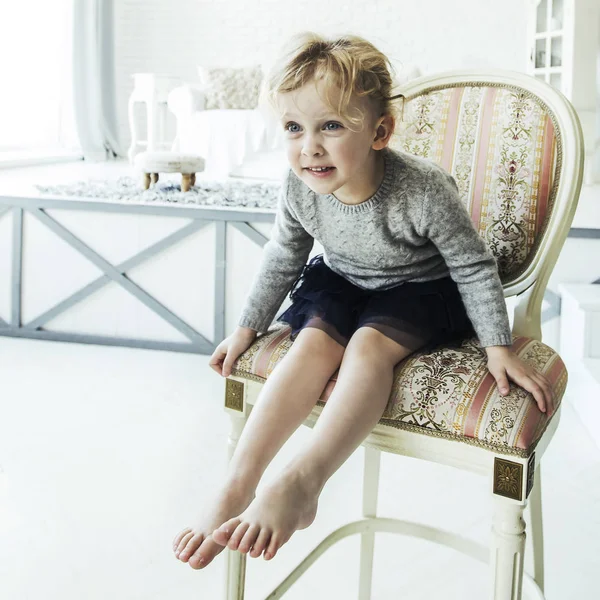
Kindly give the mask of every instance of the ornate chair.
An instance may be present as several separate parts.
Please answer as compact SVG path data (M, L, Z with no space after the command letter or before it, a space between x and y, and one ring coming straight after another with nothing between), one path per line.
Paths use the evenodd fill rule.
M579 196L583 170L583 141L580 123L571 103L560 93L537 79L515 72L495 70L483 72L454 71L412 80L401 88L406 103L392 146L437 162L453 175L474 223L496 257L506 296L517 296L513 329L513 350L552 380L556 403L542 414L531 395L513 384L509 395L502 398L486 366L487 356L474 337L457 348L440 347L427 354L417 352L397 365L391 396L383 417L365 441L363 518L331 533L268 597L279 598L330 545L356 532L362 535L358 599L365 600L370 597L375 532L394 532L424 538L452 547L490 565L490 598L494 600L520 600L525 578L527 598L543 599L544 576L541 482L537 467L557 428L568 375L563 362L554 350L541 342L541 307L544 291L571 224ZM490 549L458 535L429 526L376 516L380 455L384 451L449 465L488 476L493 497L492 540ZM229 447L232 452L263 383L291 346L288 326L276 323L239 358L226 384L225 407L233 419ZM246 556L227 549L227 600L243 599ZM523 512L529 501L534 564L532 577L523 570L526 537ZM335 373L305 424L313 426L336 383Z

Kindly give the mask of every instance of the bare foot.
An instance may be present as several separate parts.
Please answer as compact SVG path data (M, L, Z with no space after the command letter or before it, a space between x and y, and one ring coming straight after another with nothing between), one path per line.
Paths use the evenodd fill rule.
M246 486L235 484L227 484L217 496L210 509L205 511L204 516L195 527L182 530L175 538L173 542L173 549L176 557L183 562L188 562L193 569L201 569L208 565L225 547L215 543L211 536L212 531L227 519L248 507L254 496L254 491Z
M214 542L243 553L250 552L250 556L256 558L264 552L264 557L267 561L273 558L281 546L287 542L296 530L307 528L315 519L319 495L321 488L314 481L293 471L284 473L257 496L247 509L237 517L228 520L212 533Z

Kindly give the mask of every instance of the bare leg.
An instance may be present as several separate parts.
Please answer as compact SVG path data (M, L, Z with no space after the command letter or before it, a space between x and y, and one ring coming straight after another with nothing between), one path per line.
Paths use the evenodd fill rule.
M264 559L270 559L295 531L310 526L316 514L318 498L325 483L363 441L380 419L388 401L393 381L394 366L412 352L372 328L362 327L353 336L346 349L335 389L325 405L308 444L286 468L279 478L262 491L242 514L226 522L212 533L216 542L245 553L252 549L249 556L258 557L264 551Z
M340 365L344 351L343 347L319 329L308 328L301 331L289 352L274 370L263 387L259 398L249 417L230 463L225 485L217 495L212 508L206 511L199 523L193 528L186 528L174 538L174 550L177 557L194 568L201 568L210 563L223 546L215 543L210 536L214 529L233 516L239 514L249 505L265 469L285 442L310 413L324 389L331 376Z

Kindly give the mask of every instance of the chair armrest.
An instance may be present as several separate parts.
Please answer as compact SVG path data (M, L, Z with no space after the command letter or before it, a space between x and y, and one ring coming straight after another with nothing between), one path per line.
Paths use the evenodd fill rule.
M201 88L188 84L174 88L168 95L167 101L169 109L175 116L178 120L188 118L195 112L205 109L206 101L205 96Z

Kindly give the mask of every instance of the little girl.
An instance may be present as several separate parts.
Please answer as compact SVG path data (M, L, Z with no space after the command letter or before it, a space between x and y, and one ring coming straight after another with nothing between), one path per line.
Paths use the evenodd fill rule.
M395 123L389 60L370 43L353 35L330 41L311 33L294 38L293 47L267 80L265 91L277 111L286 140L287 156L291 167L283 183L274 228L236 330L217 347L208 364L224 377L230 376L233 363L271 323L290 288L292 304L279 318L291 326L292 346L265 383L236 448L225 483L196 525L179 532L174 541L174 555L196 569L205 567L225 547L270 560L296 530L308 527L315 517L319 495L326 482L362 442L381 418L391 392L394 366L412 353L476 334L488 357L488 368L503 395L509 392L509 379L533 394L541 412L553 398L548 380L513 354L511 332L496 262L475 229L451 176L433 162L387 148ZM332 375L339 368L337 382L306 445L277 478L254 496L262 474L284 443L310 413ZM316 238L326 251L305 265Z

